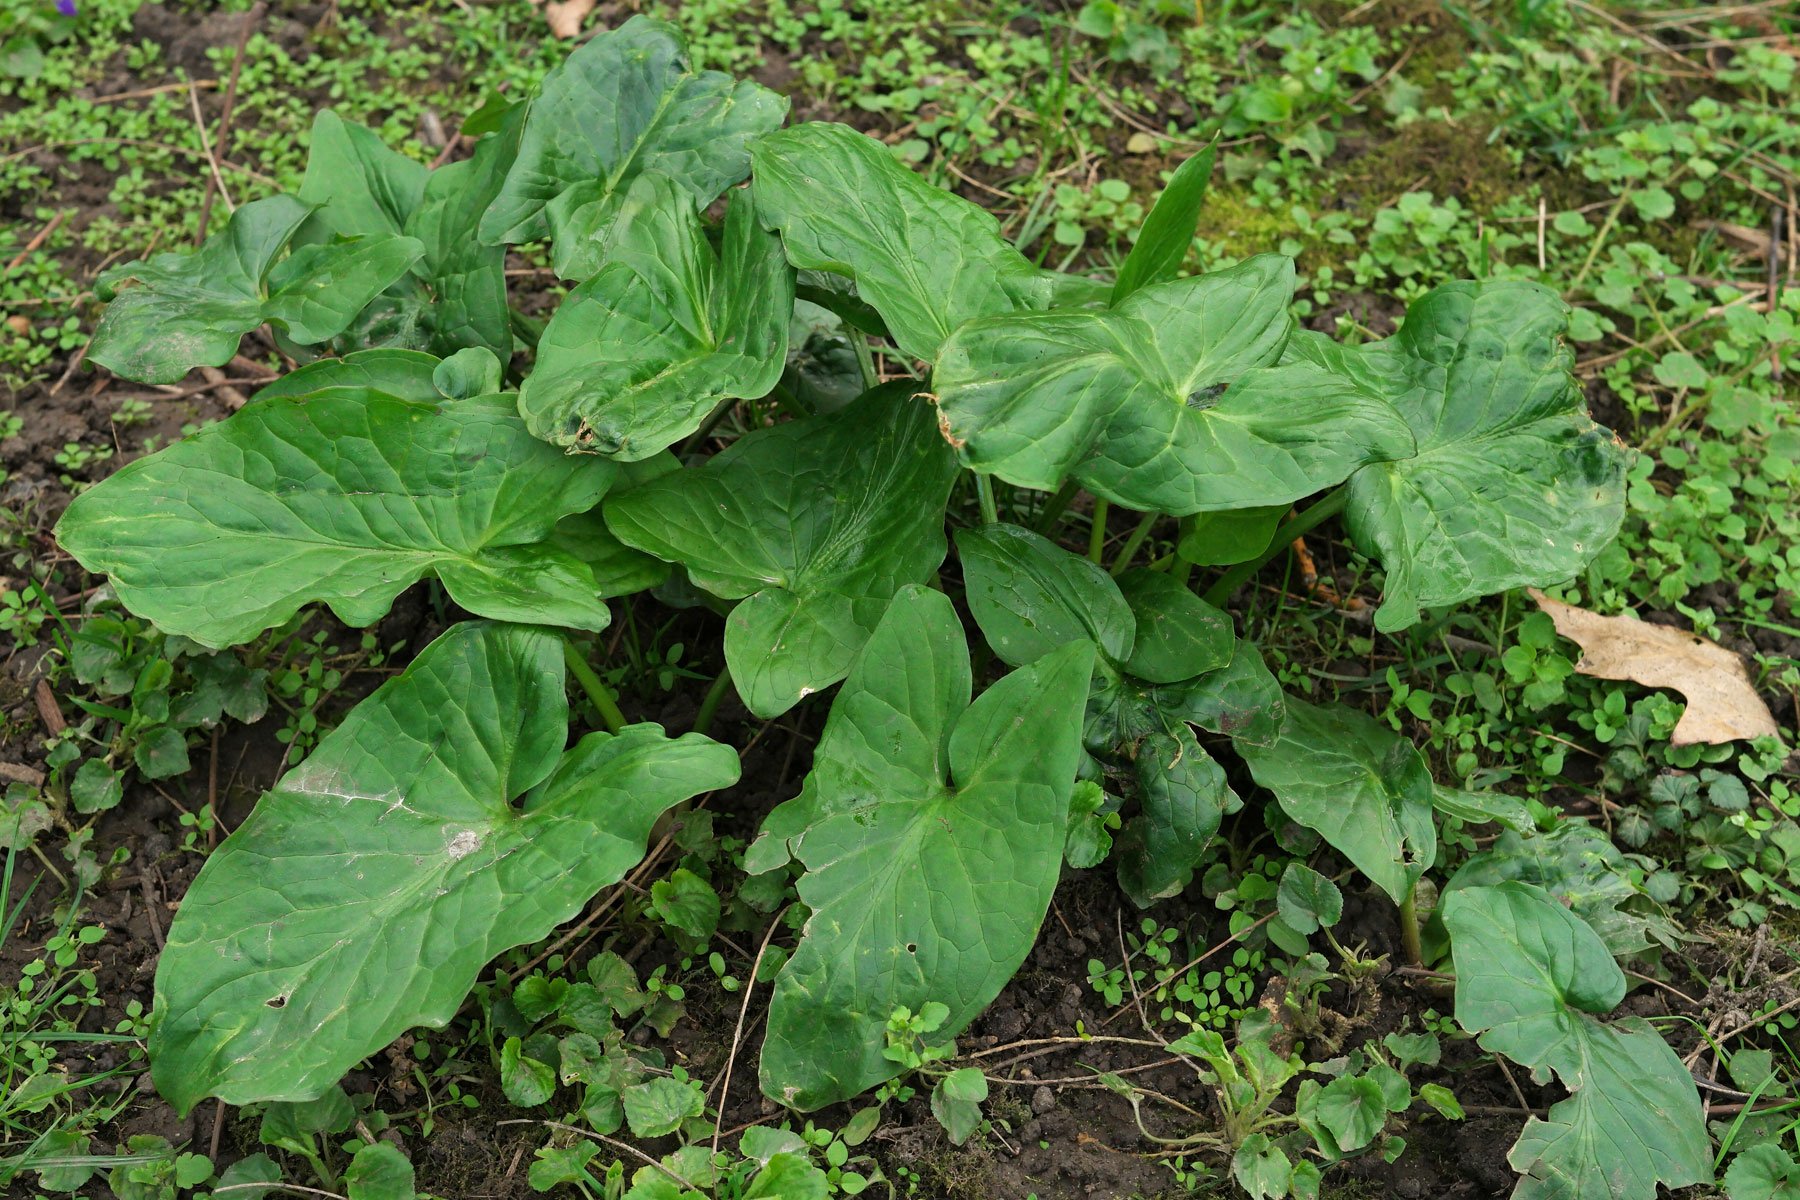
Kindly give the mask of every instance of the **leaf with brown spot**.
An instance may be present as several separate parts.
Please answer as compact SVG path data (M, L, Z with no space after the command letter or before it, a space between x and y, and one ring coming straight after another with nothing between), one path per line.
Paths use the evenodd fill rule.
M1603 616L1552 599L1533 589L1529 595L1552 620L1559 634L1576 642L1583 652L1576 671L1597 678L1629 681L1678 692L1689 702L1672 735L1671 744L1716 743L1780 735L1780 728L1765 703L1758 696L1740 655L1690 631L1648 623L1629 616Z

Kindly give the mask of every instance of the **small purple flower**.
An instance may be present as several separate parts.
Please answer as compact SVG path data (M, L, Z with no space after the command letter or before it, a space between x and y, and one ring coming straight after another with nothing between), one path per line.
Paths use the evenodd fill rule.
M77 16L77 9L75 0L55 0L55 7L58 13L65 17L73 18Z

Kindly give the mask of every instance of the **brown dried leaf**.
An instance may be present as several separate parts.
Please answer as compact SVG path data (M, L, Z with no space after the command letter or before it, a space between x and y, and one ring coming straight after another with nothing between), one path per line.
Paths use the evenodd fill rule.
M66 727L66 721L47 679L40 678L37 682L34 694L34 699L41 719L49 736L55 737L61 734Z
M1530 596L1552 620L1558 633L1580 645L1583 654L1575 669L1580 673L1598 678L1629 681L1679 692L1688 703L1672 734L1671 744L1713 744L1781 734L1773 715L1756 692L1740 655L1690 631L1644 622L1628 616L1603 616L1557 601L1531 589Z
M23 764L0 761L0 781L22 783L32 787L41 787L45 780L44 772Z
M596 0L560 0L545 5L545 20L553 35L565 39L572 39L580 34L583 22L596 6Z

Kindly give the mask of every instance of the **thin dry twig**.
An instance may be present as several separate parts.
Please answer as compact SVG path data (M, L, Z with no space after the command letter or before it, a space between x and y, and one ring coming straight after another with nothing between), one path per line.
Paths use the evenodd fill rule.
M223 156L228 150L237 89L248 42L253 32L260 24L267 10L266 0L256 0L244 19L222 103L222 113L216 142L218 155ZM215 167L213 180L209 180L204 192L198 226L198 240L204 239L213 200L213 182L217 181L219 194L224 198L228 209L233 206ZM198 115L197 94L191 91L190 95ZM207 151L210 160L214 155L210 147ZM205 134L202 130L202 144L205 145Z
M215 79L207 79L172 83L95 97L86 102L92 104L102 104L150 97L162 94L196 88L201 89L210 89L218 87L219 81Z
M536 1124L567 1132L598 1141L614 1149L632 1156L663 1173L683 1187L695 1191L699 1190L696 1185L661 1162L628 1143L588 1130L560 1122L545 1120L514 1119L497 1122L498 1127L526 1124Z
M57 210L53 217L43 226L8 263L8 270L17 270L31 254L38 250L63 222L67 218L69 210Z
M59 736L68 725L52 689L47 679L39 678L34 691L34 702L47 733L52 738Z
M730 1049L725 1067L717 1106L721 1119L721 1123L716 1123L712 1144L712 1153L716 1155L718 1151L723 1118L733 1070L741 1044L751 996L766 949L786 910L776 914L762 940L749 973L744 982L743 995Z
M1535 1111L1525 1098L1505 1059L1498 1055L1494 1055L1494 1061L1501 1070L1517 1100L1520 1108L1528 1115Z
M215 189L223 198L228 210L234 210L235 206L224 184L217 155L206 131L204 118L198 104L197 91L190 89L189 98L196 130L209 171L205 187L200 218L195 244L199 244L204 241Z
M41 152L87 145L118 145L152 149L206 162L207 155L193 148L155 140L119 137L89 137L72 139L58 139L36 144L0 157L0 164L16 161ZM222 169L243 175L253 181L272 187L278 186L278 181L246 166L229 161L221 157L216 164Z
M156 912L158 897L158 890L153 883L148 873L140 876L139 882L148 920L159 952L165 948L166 943L161 921Z

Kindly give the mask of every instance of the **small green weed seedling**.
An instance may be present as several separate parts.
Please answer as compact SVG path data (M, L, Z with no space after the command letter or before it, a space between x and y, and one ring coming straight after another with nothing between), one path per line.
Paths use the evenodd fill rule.
M90 958L107 933L101 926L82 924L72 909L38 951L24 955L15 979L0 989L0 1128L7 1130L8 1153L0 1158L0 1185L25 1186L27 1179L46 1192L73 1192L103 1168L126 1169L110 1158L90 1156L91 1134L109 1123L131 1103L131 1089L118 1087L118 1081L142 1070L143 1007L133 1000L116 1028L107 1032L79 1031L84 1018L104 1004ZM8 845L0 872L0 947L17 938L21 919L38 883L15 896L16 846ZM117 1066L85 1075L64 1062L65 1052L76 1044L95 1045L114 1044L121 1055Z
M953 1137L976 1129L985 1082L923 1053L964 1031L1025 961L1066 862L1110 866L1141 906L1189 887L1229 815L1255 804L1281 842L1324 844L1390 905L1408 960L1455 967L1455 1021L1482 1045L1569 1089L1511 1152L1531 1194L1613 1200L1711 1180L1713 1166L1694 1082L1660 1037L1632 1020L1608 1021L1648 917L1623 896L1569 908L1571 875L1530 856L1531 814L1519 801L1438 785L1418 748L1376 717L1291 696L1221 606L1300 535L1333 518L1382 577L1374 630L1391 634L1478 596L1569 581L1613 540L1625 510L1629 452L1589 417L1565 341L1570 310L1546 287L1512 278L1417 289L1398 334L1349 346L1295 324L1295 263L1276 253L1184 277L1214 160L1209 149L1176 170L1110 281L1051 271L1021 255L988 213L916 176L888 147L842 124L786 122L787 101L754 83L692 68L672 28L640 16L581 45L524 100L488 103L467 125L471 157L429 169L330 111L318 115L299 192L244 202L199 248L111 268L88 361L155 384L223 363L261 326L300 365L234 414L84 490L58 525L63 546L157 629L214 651L250 642L315 604L364 627L427 576L466 614L312 744L208 860L183 902L159 965L149 1050L156 1087L184 1114L200 1101L317 1103L355 1063L410 1030L447 1024L496 955L545 936L638 864L669 809L738 782L738 754L703 733L727 684L758 719L829 704L805 786L768 815L741 861L750 876L797 880L801 934L774 977L759 1065L765 1095L807 1113L922 1071ZM1185 1036L1234 1117L1219 1152L1257 1195L1303 1192L1342 1154L1397 1151L1385 1118L1418 1098L1380 1050L1353 1051L1289 1116L1271 1105L1305 1063L1276 1052L1250 1014L1230 1048L1209 1017ZM490 999L492 1050L513 1103L550 1102L566 1077L600 1118L644 1138L706 1130L703 1088L621 1046L606 987L532 975ZM689 734L628 721L590 657L613 600L655 588L671 602L725 613L719 646L641 651L665 680L722 655L727 673ZM653 885L648 908L697 955L721 921L721 853ZM1438 820L1500 824L1521 844L1450 880L1426 930L1414 913L1420 880L1439 863ZM1459 210L1421 195L1391 217L1381 271L1413 279L1401 242L1453 255ZM568 291L545 322L518 319L507 292L507 247L542 240ZM848 387L786 386L796 300L857 367ZM1322 920L1323 887L1283 872L1269 943L1294 950ZM1242 986L1191 979L1147 954L1152 990L1205 1013L1246 1009ZM541 1156L533 1180L612 1195L580 1143ZM743 1153L756 1179L820 1168L774 1133ZM1346 41L1328 71L1294 44L1294 71L1375 79L1366 49ZM1252 925L1272 899L1267 875L1227 883ZM1236 114L1283 129L1307 85ZM572 741L568 674L602 727ZM384 1169L371 1142L348 1164L313 1149L326 1173ZM1113 510L1136 512L1134 532L1105 563ZM325 674L300 683L303 712L333 689ZM678 1005L679 971L642 985ZM714 1167L693 1153L649 1178ZM1603 704L1594 719L1627 733L1628 718ZM1555 667L1511 664L1548 689ZM1106 221L1135 215L1116 186Z

